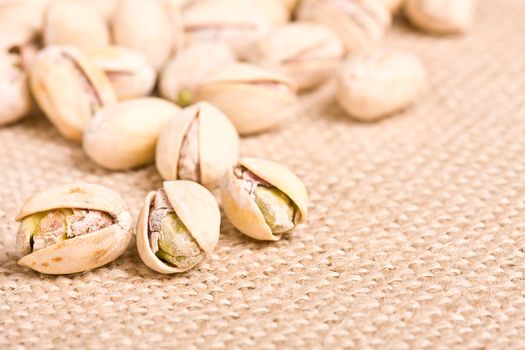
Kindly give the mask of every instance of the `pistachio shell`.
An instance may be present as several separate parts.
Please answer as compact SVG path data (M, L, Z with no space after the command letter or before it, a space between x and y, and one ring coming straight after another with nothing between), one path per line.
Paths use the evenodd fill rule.
M115 43L142 52L157 70L161 69L172 53L174 40L170 14L162 1L158 0L121 0L118 5L113 19L112 26Z
M137 51L123 47L115 46L110 46L90 52L89 57L98 68L105 72L109 79L119 100L141 97L149 95L153 89L156 79L156 71L143 54Z
M280 0L286 7L290 13L293 13L297 6L299 2L299 0Z
M51 0L4 0L0 5L0 28L7 26L15 25L21 31L29 30L36 34L40 32L43 22L44 13Z
M44 42L46 46L53 45L72 45L83 50L92 50L102 48L108 46L110 42L109 30L103 18L97 13L87 6L80 3L63 0L57 0L52 2L46 13L44 29L43 32Z
M380 118L401 110L413 103L424 91L427 80L426 69L418 57L410 53L399 51L376 50L351 57L344 65L338 78L337 93L337 101L350 115L358 119L368 121Z
M382 40L387 29L391 23L391 15L381 1L375 0L303 0L298 10L298 20L313 21L325 26L337 34L344 44L347 51L351 53L361 49L375 45Z
M156 156L156 162L157 168L162 177L167 180L175 180L179 178L178 166L180 158L182 144L192 122L198 117L199 121L198 132L198 152L199 156L198 163L200 178L198 182L209 188L213 187L220 179L227 169L236 162L239 151L239 138L234 126L224 114L214 106L205 102L201 102L183 110L179 117L173 119L170 123L162 132L157 143Z
M103 18L106 22L110 22L115 12L117 4L118 4L118 0L75 0L76 2L88 7L93 11Z
M228 171L223 180L221 187L221 199L223 209L228 218L237 229L244 234L255 239L264 240L276 241L280 239L280 235L274 235L269 227L266 223L262 213L255 201L250 195L242 186L241 182L237 180L232 171Z
M398 12L405 1L406 0L382 0L382 1L390 12L390 13L394 15L395 14Z
M24 71L17 67L16 63L16 59L0 52L0 75L2 79L0 82L0 126L2 126L16 121L22 118L30 111L31 105L31 101L27 84L27 77Z
M211 253L214 249L218 241L220 226L220 212L217 204L212 194L208 192L205 188L194 182L180 180L164 182L164 189L173 208L178 217L186 227L202 249L207 253ZM183 269L168 265L157 257L152 251L150 247L148 233L148 223L151 204L155 196L155 192L150 192L145 199L144 205L139 215L137 223L137 247L141 258L146 265L155 271L166 274L183 272L188 269Z
M124 101L99 111L92 120L86 129L83 140L83 146L87 155L100 166L113 170L122 170L141 166L154 162L155 146L160 132L167 124L171 118L178 115L180 109L175 105L163 99L150 97Z
M54 274L66 274L86 271L104 265L114 260L124 252L131 238L131 230L132 220L126 205L117 193L101 186L81 183L68 185L55 186L34 195L27 199L23 205L17 217L18 222L31 215L40 212L60 208L71 208L92 209L105 211L116 219L116 223L97 231L65 240L38 250L31 253L30 238L22 220L17 239L17 247L21 253L26 254L19 260L19 264L43 273Z
M309 89L318 85L334 74L342 61L344 54L343 45L336 35L324 27L313 23L297 22L274 29L258 43L256 61L264 67L282 72L296 81L300 89Z
M217 42L198 42L190 45L181 51L172 59L167 63L160 77L160 92L163 97L172 101L182 106L186 106L192 103L192 96L196 85L219 67L235 61L235 55L228 46L223 43ZM188 99L183 98L187 95Z
M184 7L182 14L185 34L189 42L202 41L220 41L229 45L235 52L239 58L244 58L248 55L252 45L261 37L270 30L274 23L282 23L286 17L286 12L281 4L277 4L272 0L204 0L191 3Z
M279 240L281 235L272 233L271 229L265 221L263 214L257 205L256 202L233 172L231 169L224 177L221 186L221 196L223 209L233 225L243 233L253 238L261 240ZM242 158L237 164L247 169L252 173L283 193L292 201L299 211L299 215L295 218L294 223L299 224L307 220L308 210L307 206L308 198L307 191L301 180L287 168L277 163L263 159L253 158Z
M233 63L222 68L202 82L195 91L195 100L200 101L206 101L216 106L228 116L235 126L240 135L245 135L265 131L275 127L285 118L295 113L297 105L296 86L294 82L286 76L252 65L244 63Z
M462 33L466 31L472 24L474 16L475 4L475 0L405 0L404 11L410 22L417 27L425 31L436 34Z
M74 141L80 141L83 130L94 114L102 107L116 103L116 97L110 82L105 74L93 64L85 55L75 48L70 46L51 46L40 51L34 60L30 70L30 84L32 92L38 104L50 120L64 137Z

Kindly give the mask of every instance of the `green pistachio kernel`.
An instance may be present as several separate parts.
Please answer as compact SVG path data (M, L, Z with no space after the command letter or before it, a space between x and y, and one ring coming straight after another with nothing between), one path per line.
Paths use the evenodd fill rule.
M179 93L177 97L177 101L176 102L179 106L184 107L191 105L192 99L192 92L188 89L182 89Z
M295 225L294 219L296 210L295 206L289 197L274 186L269 187L260 185L255 189L255 201L263 215L266 223L274 234L278 234L287 232L293 229Z
M177 216L175 213L169 213L168 215L162 218L160 234L158 242L159 249L156 253L157 257L179 268L188 268L194 266L203 259L204 253L183 223Z

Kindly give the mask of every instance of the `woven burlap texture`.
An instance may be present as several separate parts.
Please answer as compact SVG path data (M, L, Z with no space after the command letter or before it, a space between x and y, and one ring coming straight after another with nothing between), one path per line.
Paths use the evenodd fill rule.
M96 167L77 146L64 140L44 118L34 117L0 131L0 349L38 348L245 349L323 348L396 349L512 349L525 348L525 32L524 0L484 0L479 3L475 27L464 37L430 37L416 31L400 21L389 34L386 46L410 49L420 55L429 69L430 86L426 96L412 109L375 124L354 123L334 104L331 84L302 98L302 114L279 130L242 140L242 154L268 158L286 164L303 179L310 193L310 221L277 243L260 243L240 235L223 215L222 231L218 248L197 268L185 274L167 276L153 272L141 262L133 242L124 255L113 263L90 272L71 276L47 276L19 267L16 262L14 217L23 200L33 192L55 184L82 181L98 183L120 191L135 216L146 193L162 184L153 166L129 172L111 173Z

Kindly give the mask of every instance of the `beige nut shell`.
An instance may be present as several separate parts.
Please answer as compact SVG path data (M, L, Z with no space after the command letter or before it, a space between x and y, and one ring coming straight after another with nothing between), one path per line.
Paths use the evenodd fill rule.
M28 267L40 272L50 274L67 274L85 271L104 265L114 260L124 252L131 238L131 231L132 219L125 203L117 193L102 186L92 184L79 183L66 185L53 186L28 198L22 206L16 218L17 222L32 214L49 210L63 208L77 208L98 210L107 212L116 219L116 223L110 226L98 231L66 240L30 253L30 239L22 223L17 236L17 248L24 256L17 262L21 265Z
M235 56L232 50L225 44L221 42L208 42L206 41L193 43L182 50L168 62L160 75L159 88L161 95L165 98L178 103L179 95L183 89L191 94L198 83L216 70L217 68L235 61Z
M184 138L191 124L198 115L199 121L199 130L198 128L200 183L206 187L211 188L218 182L227 169L233 165L237 160L239 152L239 137L235 128L229 119L217 108L206 102L200 102L183 110L178 117L172 119L165 129L160 134L156 150L156 166L161 176L166 180L178 180L178 166L181 148Z
M112 23L112 29L115 43L141 52L147 57L149 61L157 70L161 69L172 53L173 48L174 36L171 20L170 12L163 2L159 0L121 0L117 6L116 10Z
M69 46L49 46L38 53L31 66L29 76L31 90L38 104L52 123L65 138L78 142L81 140L83 130L92 118L91 97L86 93L84 76L79 75L77 68L82 70L97 93L104 107L116 103L116 97L110 82L105 74L97 67L82 53L76 48Z
M302 0L297 12L299 21L313 21L325 26L337 34L344 44L347 52L352 53L362 49L377 45L383 38L387 29L391 23L391 14L380 0L333 0L329 1L323 0Z
M263 66L283 73L292 78L298 85L299 89L304 90L315 87L334 74L341 63L345 52L342 43L335 34L323 26L314 23L300 22L294 22L275 29L257 43L257 56L255 60Z
M287 16L287 12L284 6L275 0L203 0L190 3L184 7L182 14L186 39L191 43L202 41L220 41L229 45L239 58L246 58L255 42L271 29L275 23L285 23Z
M93 118L85 131L83 139L83 147L87 155L97 164L107 169L114 170L124 170L153 163L155 155L155 148L158 137L161 131L168 123L170 119L178 115L180 108L168 101L158 98L148 97L124 101L101 110Z
M92 50L107 47L110 43L110 39L109 30L104 19L90 8L80 3L63 0L58 0L51 3L46 13L43 30L43 38L46 46L53 45L72 45L83 50Z
M404 6L404 12L411 23L417 27L425 31L436 34L445 34L464 33L472 25L475 7L475 0L406 0Z
M125 47L115 46L107 46L107 47L89 52L89 57L96 66L105 72L111 82L118 99L122 100L146 96L150 94L154 87L156 80L156 71L143 54L139 52Z
M350 115L359 120L372 121L404 109L414 102L423 92L427 83L427 76L425 67L417 56L408 52L393 50L376 50L351 57L344 65L338 78L336 98L338 102Z
M27 115L31 108L31 100L27 83L27 77L24 71L17 67L16 63L14 58L4 54L3 52L0 52L0 76L4 78L0 82L0 127L7 124L12 123L22 118Z
M206 101L216 106L228 116L235 126L240 135L244 135L257 133L274 128L283 120L296 112L297 102L297 85L285 75L245 63L233 63L224 67L209 77L198 86L195 92L195 100L200 101Z
M211 253L214 249L218 242L220 229L220 211L216 201L212 194L202 186L194 182L181 180L176 181L168 181L164 182L163 187L167 195L169 201L177 215L189 231L201 248L207 253ZM156 256L152 251L149 244L148 229L148 225L150 206L154 198L156 192L152 191L147 195L137 221L137 247L140 257L147 266L156 271L164 274L179 273L188 270L174 267L165 263Z
M274 235L269 227L266 223L262 213L253 199L242 185L241 181L233 174L233 168L225 176L221 185L221 193L222 205L225 213L235 227L245 234L255 239L275 241L280 239L281 235ZM289 197L299 210L299 214L295 222L297 224L303 223L307 220L308 212L308 196L306 188L300 179L287 168L277 163L263 159L253 158L242 158L238 164L244 167L273 186L277 188Z

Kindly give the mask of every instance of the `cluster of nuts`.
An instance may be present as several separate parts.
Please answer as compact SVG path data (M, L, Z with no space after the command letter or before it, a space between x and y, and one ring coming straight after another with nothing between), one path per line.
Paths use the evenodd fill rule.
M165 182L163 189L148 194L137 223L137 246L141 257L149 267L164 273L184 271L196 265L217 244L220 220L218 205L209 191L220 184L223 209L232 224L242 232L256 239L275 240L305 220L307 215L307 194L303 183L286 168L272 162L251 158L239 159L239 137L272 130L297 112L298 93L314 89L334 77L337 82L336 101L353 118L370 121L390 115L414 103L426 87L426 70L418 57L408 52L381 49L380 44L396 13L402 8L409 21L422 30L438 34L463 32L471 25L475 0L0 0L0 76L5 77L0 84L0 126L13 123L33 111L40 110L65 138L81 144L88 157L102 167L112 170L126 170L154 163ZM118 194L99 185L56 186L28 199L17 218L22 221L18 237L19 248L25 255L19 263L47 273L69 273L83 271L105 264L120 255L129 241L132 221L124 203Z

